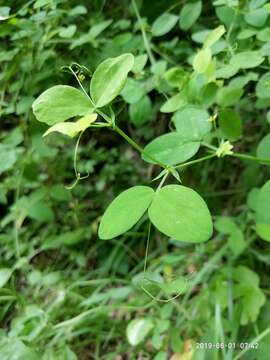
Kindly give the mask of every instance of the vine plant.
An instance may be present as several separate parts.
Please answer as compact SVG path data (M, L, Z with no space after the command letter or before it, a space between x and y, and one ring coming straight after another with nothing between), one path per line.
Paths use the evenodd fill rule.
M161 168L160 174L153 180L161 180L155 191L151 186L137 185L126 190L116 197L108 207L101 220L98 232L99 237L104 240L115 238L132 228L147 211L150 221L159 231L175 240L193 243L201 243L206 241L211 237L213 230L212 218L205 202L199 194L192 189L181 184L181 170L185 167L215 158L230 156L259 162L263 164L270 164L270 160L234 152L232 144L223 136L218 137L218 147L212 144L217 138L210 133L217 133L217 113L210 116L205 112L200 112L200 116L180 116L176 113L173 119L176 130L156 138L143 148L117 125L117 121L113 106L113 101L120 93L124 87L128 74L134 66L134 55L126 53L114 58L109 58L101 63L94 72L90 84L90 96L84 88L77 73L70 66L69 69L77 79L80 89L64 85L57 85L43 92L33 103L33 112L38 120L50 126L44 136L56 131L71 137L78 137L75 149L74 160L75 182L71 187L75 186L77 181L83 178L77 170L76 161L77 151L80 139L84 131L88 128L106 128L116 132L141 154L142 158L145 162L157 165ZM193 61L194 72L200 73L208 71L211 80L211 46L224 34L224 27L220 26L209 34L204 43L202 50L198 52ZM177 93L162 106L170 109L177 108L182 101ZM205 147L208 153L204 156L193 160L188 160L197 153L201 145ZM170 174L178 183L163 185ZM65 121L75 117L79 118L75 121ZM196 114L197 110L195 106L192 112Z

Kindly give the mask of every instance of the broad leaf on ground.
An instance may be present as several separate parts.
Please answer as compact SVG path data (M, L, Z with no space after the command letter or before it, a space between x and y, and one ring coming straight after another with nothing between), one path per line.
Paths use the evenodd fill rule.
M129 342L132 346L136 346L144 340L152 329L153 329L154 325L152 321L152 320L146 318L143 318L139 319L135 319L130 322L127 327L126 332L127 338Z

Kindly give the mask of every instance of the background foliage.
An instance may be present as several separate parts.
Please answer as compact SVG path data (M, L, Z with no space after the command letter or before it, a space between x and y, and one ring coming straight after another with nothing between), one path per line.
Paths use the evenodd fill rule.
M269 122L270 74L270 4L263 0L168 1L63 1L59 0L7 1L0 7L1 66L0 81L1 132L0 157L1 253L0 286L0 359L45 359L153 359L157 360L220 359L269 359L270 347L269 327L270 309L269 294L270 236L268 167L261 162L226 156L200 163L180 170L182 184L196 189L207 202L215 223L215 233L209 242L197 245L178 242L152 230L147 268L154 280L164 285L161 292L149 279L147 290L161 298L176 291L168 286L175 280L187 279L189 283L176 283L184 294L168 303L154 300L140 287L143 270L148 224L146 216L130 231L114 240L101 241L96 234L100 218L110 201L123 190L137 184L149 184L160 171L152 164L146 166L139 154L110 130L88 130L83 134L78 151L78 170L83 175L89 173L88 178L78 182L72 190L65 188L74 182L73 157L75 142L57 133L42 139L47 127L35 120L31 107L35 98L49 87L58 84L77 86L76 78L67 69L70 64L86 87L97 65L105 59L129 52L135 56L135 64L122 92L114 103L118 123L133 138L144 146L158 136L174 130L181 132L191 128L180 119L196 121L205 117L212 120L212 133L199 128L208 141L217 145L221 138L232 142L235 151L265 159L270 158ZM196 349L197 342L236 343L236 349ZM241 343L250 343L254 338L258 349L239 348ZM197 157L204 156L207 150L202 144Z

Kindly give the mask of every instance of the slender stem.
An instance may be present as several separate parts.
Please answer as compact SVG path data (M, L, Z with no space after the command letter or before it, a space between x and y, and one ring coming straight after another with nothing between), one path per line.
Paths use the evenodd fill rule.
M103 117L104 120L111 124L111 120L110 117L100 110L98 109L96 109L96 112Z
M266 164L270 164L270 159L260 158L253 156L244 154L236 153L232 153L234 154L230 154L230 156L246 160L254 161L259 162Z
M84 131L80 132L79 136L76 142L74 153L74 157L73 162L74 166L74 170L76 178L77 178L81 175L79 173L78 175L77 166L77 156L79 144L83 133L83 132Z
M162 179L159 185L158 186L157 190L159 190L163 185L165 181L169 174L169 171L167 171L162 178Z
M167 62L172 64L173 65L177 65L177 62L172 59L166 54L163 53L158 47L153 44L152 43L152 48L154 52L158 54L160 56L164 58Z
M90 97L85 90L80 80L75 72L72 68L73 67L69 67L70 70L76 79L79 85L83 92L90 101L93 106L94 106L94 105L91 98Z
M185 163L180 164L175 166L175 168L182 168L186 166L192 165L206 160L216 157L216 153L212 154L193 160Z
M262 339L270 333L270 326L267 328L260 334L250 342L250 346L252 344L255 344L262 340ZM248 347L244 349L238 354L236 354L238 355L234 357L234 360L237 360L241 358L246 352L250 350L250 347Z
M151 155L145 152L143 148L139 145L125 133L116 125L115 124L114 129L120 136L121 136L132 146L138 151L142 154L146 156L155 163L159 165L159 166L163 168L167 168L167 165L164 164Z
M87 175L83 176L78 172L77 167L77 156L79 144L84 131L81 131L78 138L76 142L74 153L73 163L75 176L75 180L73 184L69 186L66 186L67 189L70 190L74 188L80 180L82 180L88 178L89 174L89 172Z
M144 263L144 267L143 271L144 275L144 277L146 272L147 266L148 255L150 242L151 227L151 223L149 220L148 232L147 237L147 241L145 253Z
M205 142L203 142L200 144L212 150L216 151L218 148L212 145Z
M145 31L143 22L137 7L136 0L132 0L132 5L134 9L136 16L140 26L144 43L145 48L148 54L150 61L152 65L155 63L155 59L153 54L146 34Z

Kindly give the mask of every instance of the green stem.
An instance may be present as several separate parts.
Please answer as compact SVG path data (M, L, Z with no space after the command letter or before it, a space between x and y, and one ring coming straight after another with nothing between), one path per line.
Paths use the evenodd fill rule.
M155 158L149 154L145 152L143 148L139 145L131 138L125 133L116 125L115 124L114 129L121 137L122 137L133 147L142 154L146 156L155 163L159 165L161 167L166 169L167 167L168 166L159 161Z
M162 178L162 179L159 185L158 186L157 191L162 187L165 181L169 174L169 170L168 172L166 172Z
M140 26L144 43L145 48L147 53L148 53L149 58L152 65L155 63L155 59L151 50L151 48L145 31L143 22L137 7L136 0L132 0L132 5L134 9L136 16Z
M218 148L212 145L205 142L203 142L200 144L214 151L216 151Z
M72 68L73 67L69 67L70 70L76 79L81 89L86 96L89 100L92 106L94 107L94 104L92 100L85 90L80 80L75 72Z
M249 343L250 345L255 344L259 342L266 336L270 333L270 326L267 328L260 334ZM250 350L250 348L248 347L244 349L238 354L234 358L234 360L237 360L241 358L246 352Z
M147 241L145 253L144 266L143 270L144 276L145 277L146 270L147 268L147 264L148 256L150 241L151 227L151 223L149 220L148 232L147 237Z
M83 133L84 132L80 132L79 136L76 142L74 153L73 164L74 168L74 172L77 179L78 178L77 163L77 157L78 149L81 137Z
M188 162L181 164L175 166L175 168L182 168L186 166L192 165L206 160L216 157L216 154L212 154L205 156Z
M270 159L259 158L254 156L244 154L236 153L232 153L234 154L230 154L230 156L242 159L251 161L260 162L266 164L270 164Z
M85 179L89 176L89 172L86 176L81 177L81 174L78 172L77 167L77 156L79 144L84 131L81 131L78 138L76 142L74 153L73 163L75 176L75 180L73 184L69 186L66 186L67 189L70 190L74 188L77 185L78 181Z
M104 120L108 122L110 124L111 124L111 120L109 116L104 113L100 110L99 109L95 109L96 113L102 116Z

